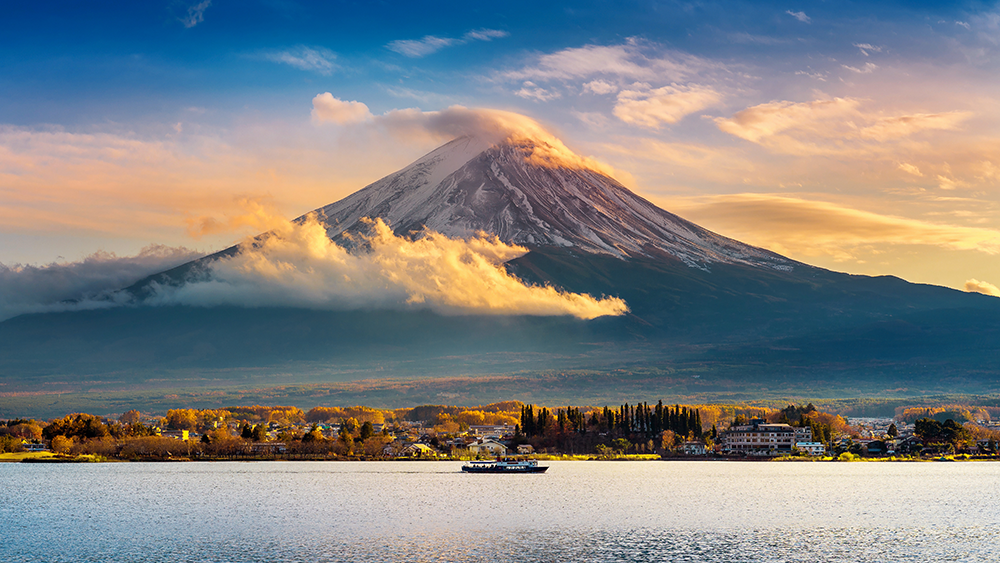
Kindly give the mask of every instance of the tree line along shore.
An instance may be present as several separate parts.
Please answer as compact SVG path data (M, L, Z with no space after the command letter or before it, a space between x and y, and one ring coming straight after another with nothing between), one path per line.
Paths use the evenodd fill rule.
M367 407L316 407L308 411L286 406L243 406L214 409L170 409L163 415L132 410L112 417L75 413L46 421L18 418L0 421L0 460L16 461L191 460L326 460L471 459L517 454L574 459L732 458L737 459L915 459L955 456L971 459L994 459L1000 442L1000 408L965 405L897 408L894 418L847 418L806 405L789 405L783 409L740 405L664 405L662 401L599 407L549 407L507 401L472 407L426 405L392 410ZM782 435L807 436L806 441L782 441Z

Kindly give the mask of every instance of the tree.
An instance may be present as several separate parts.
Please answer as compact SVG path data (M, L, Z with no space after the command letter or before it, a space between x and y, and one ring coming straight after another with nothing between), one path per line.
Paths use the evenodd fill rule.
M968 431L959 423L952 419L948 419L943 423L941 430L941 437L956 449L960 448L968 441L970 436Z
M887 431L887 435L892 438L896 438L898 435L898 430L895 424L893 422L889 427Z
M309 432L308 432L303 436L301 441L304 443L309 443L320 442L324 440L324 437L317 424L314 424Z
M141 413L137 410L133 409L124 413L120 416L118 420L123 424L129 425L133 425L139 423L141 419Z
M67 437L63 435L57 435L52 438L51 443L51 447L52 451L62 454L69 452L74 443L73 437Z
M623 454L627 452L632 446L632 443L628 440L624 438L618 438L613 441L613 449Z
M925 417L917 420L915 423L914 430L915 434L926 441L932 441L941 439L942 427L941 423L933 419Z
M43 436L48 439L52 439L58 436L83 439L100 438L109 435L108 427L102 422L100 418L90 414L76 413L59 419L53 420L43 430Z
M359 436L362 441L366 440L371 437L374 433L374 428L372 423L367 421L362 424L360 429Z

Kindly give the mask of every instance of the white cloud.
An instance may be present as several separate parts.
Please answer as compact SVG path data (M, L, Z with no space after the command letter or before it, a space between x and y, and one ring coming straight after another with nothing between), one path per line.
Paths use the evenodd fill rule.
M504 244L494 237L479 236L468 240L452 239L429 231L414 240L395 236L389 227L380 220L372 222L366 251L351 253L327 238L325 227L311 216L301 223L286 222L262 239L242 244L237 255L220 259L209 265L208 276L176 287L159 287L146 304L182 304L200 306L232 305L253 307L268 306L291 306L338 310L367 308L408 309L429 309L442 314L545 315L569 315L584 319L624 314L628 307L618 298L596 299L588 295L563 292L550 287L529 286L507 273L501 264L528 252L526 248Z
M456 44L457 40L450 38L444 38L428 35L419 40L397 40L391 42L385 46L391 50L408 57L417 58L426 56L446 47Z
M826 82L826 74L819 72L815 72L810 69L809 71L796 71L794 75L800 75L807 76L814 79L819 81Z
M963 27L967 30L971 30L971 25L967 22L959 21L955 21L955 24L959 26Z
M179 18L179 21L183 24L185 28L193 28L204 21L204 13L207 8L211 6L211 0L205 0L198 4L190 6L185 17Z
M508 32L501 30L485 29L472 30L464 34L461 39L434 36L430 34L418 40L396 40L387 44L386 48L405 56L413 58L420 58L434 53L446 47L465 44L471 41L488 41L509 36Z
M728 38L734 43L767 45L778 45L788 43L788 40L784 39L780 39L768 36L755 35L744 32L728 34Z
M792 10L787 10L786 13L801 22L806 23L811 23L811 18L802 11L796 12L790 11Z
M549 90L539 87L532 82L526 81L518 91L514 92L517 96L538 101L547 101L561 97L560 93L554 90Z
M509 36L508 32L502 30L488 29L481 29L477 30L468 31L463 37L468 40L492 41L493 39L502 38Z
M343 125L362 122L372 119L372 115L367 105L361 102L340 100L328 92L314 96L313 101L312 119L317 122L331 122Z
M594 45L566 49L537 57L533 64L517 70L503 72L499 76L505 79L518 81L531 80L569 80L602 76L631 80L680 82L704 70L718 66L698 57L677 52L661 53L636 41L631 41L625 44L608 46Z
M878 66L870 62L866 62L864 66L859 68L846 65L841 65L844 69L860 74L869 74L873 72L879 68Z
M314 47L298 46L286 50L263 53L263 57L267 60L292 66L301 70L316 72L323 75L329 75L337 68L334 62L336 54L329 50L322 47Z
M40 266L15 264L10 266L0 265L0 321L20 314L110 307L116 305L115 292L151 274L157 273L200 257L199 253L183 248L171 248L159 245L149 245L136 256L120 257L108 252L97 252L78 262L66 263L56 263Z
M499 110L466 108L462 106L452 106L440 111L422 111L416 108L395 109L374 117L361 102L349 102L365 108L355 108L365 118L342 122L337 120L341 115L339 108L348 103L336 99L328 92L315 97L313 115L316 124L331 122L341 125L351 125L364 121L371 127L411 142L436 142L447 141L466 135L475 136L487 142L494 143L509 139L529 139L533 141L531 150L525 156L528 161L538 166L557 166L592 169L613 177L626 175L592 158L576 154L533 119L520 114ZM316 110L332 104L336 110L331 112Z
M723 96L711 88L697 85L683 86L674 85L653 89L629 89L620 92L613 112L615 116L627 123L655 129L664 123L675 123L687 115L716 104Z
M964 285L964 290L968 292L974 292L997 297L1000 297L1000 288L993 284L973 278L966 281Z
M605 95L617 92L619 87L605 80L597 79L592 81L588 82L583 85L583 90L591 92L598 95Z
M859 49L862 54L869 57L871 52L875 52L879 53L883 51L883 47L865 43L857 43L852 44Z

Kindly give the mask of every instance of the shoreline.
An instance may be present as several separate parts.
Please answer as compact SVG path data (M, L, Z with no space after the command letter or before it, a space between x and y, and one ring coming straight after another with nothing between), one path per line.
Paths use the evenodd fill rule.
M275 457L235 458L179 457L135 459L125 459L88 455L71 456L41 452L2 454L0 463L56 464L91 463L199 463L238 462L242 463L265 462L379 462L465 462L471 460L451 458L408 458L368 459L355 457L309 458ZM839 459L831 456L817 457L716 457L702 456L680 457L664 457L649 455L608 458L579 456L565 456L543 455L529 457L539 461L598 462L737 462L760 463L764 462L787 463L908 463L949 462L1000 462L1000 457L977 457L960 454L955 456L940 456L929 458L900 457Z

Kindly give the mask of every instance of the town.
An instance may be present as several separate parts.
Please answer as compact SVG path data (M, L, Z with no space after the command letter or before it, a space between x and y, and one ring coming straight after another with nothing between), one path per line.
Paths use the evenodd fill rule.
M1000 426L991 419L992 407L903 408L894 417L849 419L819 410L811 404L780 409L729 405L671 406L627 403L614 408L579 407L549 408L509 401L468 408L430 405L391 410L362 407L317 407L305 412L296 407L274 406L231 407L223 409L169 409L164 417L132 410L111 418L78 413L47 421L20 419L0 421L0 460L19 461L186 460L391 460L485 459L514 454L556 459L817 459L853 461L863 459L982 459L996 457Z

